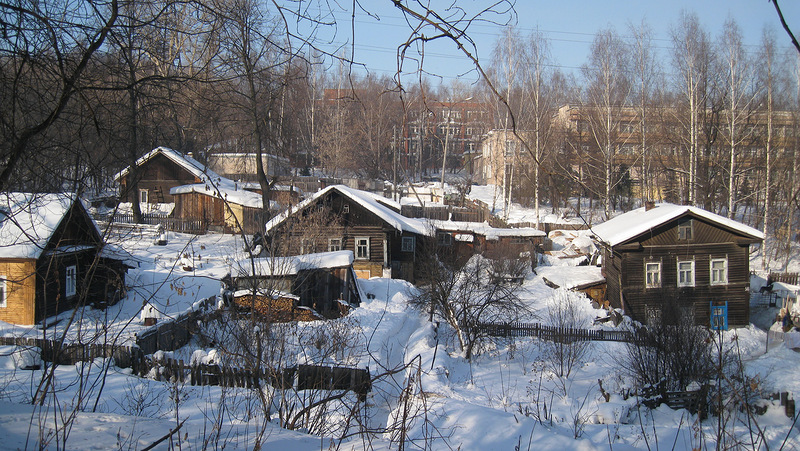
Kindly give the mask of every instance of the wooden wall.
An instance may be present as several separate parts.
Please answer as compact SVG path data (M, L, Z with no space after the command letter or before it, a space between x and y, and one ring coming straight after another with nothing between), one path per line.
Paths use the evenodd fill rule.
M744 238L696 218L693 225L693 240L678 240L677 220L655 230L635 243L628 243L615 247L613 254L605 250L603 268L607 282L608 298L612 306L624 308L630 316L645 323L647 307L659 306L664 302L673 302L683 306L692 306L697 324L709 325L710 302L728 304L728 321L730 326L743 326L749 324L749 245ZM728 258L728 283L724 285L710 285L710 262L711 258ZM695 287L677 287L678 276L677 265L678 261L694 260ZM645 262L661 262L661 287L645 288Z
M31 259L6 259L0 262L0 274L6 281L6 308L0 308L0 320L14 324L31 325L35 323L36 267L36 261Z

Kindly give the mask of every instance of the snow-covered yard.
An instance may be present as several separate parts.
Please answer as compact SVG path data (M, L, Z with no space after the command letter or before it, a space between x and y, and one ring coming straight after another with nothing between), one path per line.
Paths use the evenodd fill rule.
M549 363L548 344L534 338L504 339L486 343L470 362L459 352L454 333L442 320L437 330L424 313L406 304L415 287L395 279L359 280L364 302L347 317L332 321L303 323L274 328L270 334L282 333L280 362L286 366L305 363L367 367L372 375L388 374L376 380L364 404L348 393L333 408L318 417L329 424L298 421L296 431L280 428L279 400L308 404L316 395L302 391L287 393L269 387L264 389L274 401L269 412L264 412L256 390L200 386L140 378L101 359L78 365L57 367L51 393L42 406L30 405L45 371L19 369L35 358L20 356L14 346L0 347L0 448L138 449L149 445L181 424L181 430L159 444L156 449L254 448L275 449L397 449L401 440L407 449L658 449L715 449L718 437L715 416L702 422L684 410L638 408L637 396L626 397L633 383L621 364L627 351L624 343L592 341L569 375L560 377ZM145 302L153 305L166 320L190 309L196 301L220 293L220 280L244 254L239 237L214 234L196 236L170 233L167 246L154 245L151 237L125 237L117 241L140 262L127 276L132 288L125 299L106 310L80 309L76 323L64 319L45 332L35 328L0 324L2 335L56 336L66 329L68 340L105 336L131 342L135 333L143 329L140 312ZM753 326L723 333L723 346L740 351L748 377L764 391L800 393L800 354L779 344L766 351L766 332ZM793 424L777 403L771 403L766 414L752 418L737 413L726 427L726 443L750 444L756 420L765 440L760 448L800 449L800 425ZM544 285L541 275L528 274L519 292L534 317L545 318L552 303L576 296ZM196 340L172 354L187 361L214 355L226 341L213 344ZM580 317L589 322L605 314L586 301L576 304Z

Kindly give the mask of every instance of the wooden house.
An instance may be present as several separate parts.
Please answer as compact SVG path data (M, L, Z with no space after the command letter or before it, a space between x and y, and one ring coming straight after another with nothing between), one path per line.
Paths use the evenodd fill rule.
M763 241L763 234L758 230L699 208L664 203L645 207L626 213L594 227L591 231L602 250L602 270L607 282L607 296L611 306L624 309L630 317L645 323L658 317L665 303L673 303L692 314L697 324L709 325L711 321L711 306L726 306L727 324L733 326L749 325L749 245Z
M103 252L103 242L96 226L76 196L71 194L48 194L6 193L0 195L0 320L17 324L32 324L79 305L112 303L124 296L125 265Z
M183 224L181 230L204 231L244 232L250 234L262 231L268 215L263 212L261 195L249 189L247 185L220 176L192 158L169 148L158 147L137 160L135 171L128 167L114 176L119 185L120 192L130 203L138 199L143 213L165 209L157 208L156 204L172 204L171 217ZM279 207L278 203L271 201L270 208L274 213Z
M538 229L528 227L518 228L503 228L491 227L487 222L431 221L436 230L437 243L440 249L452 246L456 255L469 257L474 254L481 254L490 258L506 257L531 256L536 252L541 252L546 234Z
M273 257L248 259L238 262L236 274L233 275L233 283L236 289L234 300L238 306L252 309L264 315L269 315L275 320L309 320L315 318L315 312L326 317L338 317L352 307L359 306L361 299L353 268L354 256L351 251L337 251L285 257Z
M114 175L114 179L118 184L122 201L132 202L137 199L142 206L142 210L146 212L148 204L169 203L174 203L173 194L169 191L177 186L197 184L220 180L222 177L211 171L202 164L192 158L174 150L164 147L159 147L152 150L138 159L135 164L135 168L128 167Z
M332 185L321 190L294 207L273 218L266 226L266 238L271 255L296 255L326 251L350 250L354 255L354 267L358 277L391 277L414 281L415 262L424 255L425 240L434 236L433 227L426 222L401 216L399 204L382 196L340 185Z

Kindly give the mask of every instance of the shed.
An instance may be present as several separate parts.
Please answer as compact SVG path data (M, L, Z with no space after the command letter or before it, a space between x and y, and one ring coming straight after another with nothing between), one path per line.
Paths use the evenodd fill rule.
M238 262L236 272L233 276L233 283L240 298L256 292L256 297L249 300L259 309L263 311L268 304L273 316L284 317L288 315L293 319L301 319L292 311L299 307L311 309L326 317L335 317L360 304L361 299L353 267L354 257L352 251L342 251L306 254L297 256L247 259ZM291 305L291 299L296 299L295 303Z

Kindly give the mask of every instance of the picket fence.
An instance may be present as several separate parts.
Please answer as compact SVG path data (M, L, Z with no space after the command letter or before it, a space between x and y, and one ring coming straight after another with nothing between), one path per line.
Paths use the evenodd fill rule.
M577 328L550 326L534 323L509 322L511 323L478 323L475 327L477 331L491 336L511 338L522 337L534 337L545 340L564 343L579 341L599 341L632 342L636 341L637 337L633 332L625 331L594 330Z

